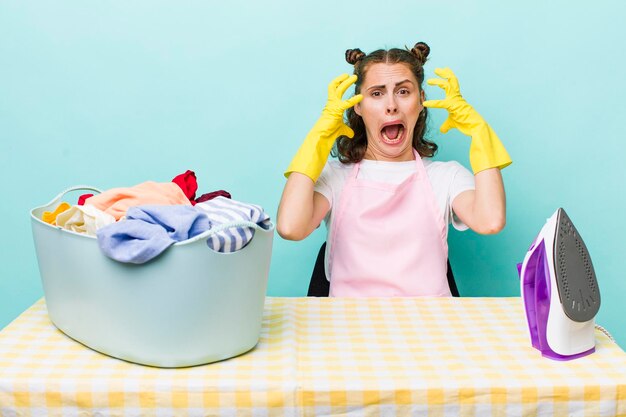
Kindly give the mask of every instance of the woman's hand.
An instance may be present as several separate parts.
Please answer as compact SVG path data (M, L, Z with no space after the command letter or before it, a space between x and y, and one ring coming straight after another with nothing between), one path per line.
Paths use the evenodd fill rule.
M449 115L440 128L441 132L445 134L452 128L456 128L464 134L472 137L470 148L470 163L475 174L481 171L491 168L497 168L501 169L511 164L511 158L495 133L482 117L461 95L458 80L450 68L437 68L434 73L442 78L426 80L429 85L437 85L445 91L446 97L441 100L428 100L423 103L424 107L437 108L443 108L448 110Z
M343 113L348 109L352 107L361 101L363 96L360 94L343 101L343 96L349 87L357 81L357 75L342 74L333 80L328 86L328 97L327 102L322 112L322 118L327 118L331 124L337 125L339 136L344 135L350 138L354 136L353 130L343 123Z
M357 81L357 75L342 74L331 82L328 87L328 99L320 117L305 139L285 173L286 178L293 172L298 172L305 175L315 182L321 173L336 139L340 136L346 136L352 138L354 134L353 130L343 122L343 112L361 101L363 96L359 94L343 101L343 96L348 88Z

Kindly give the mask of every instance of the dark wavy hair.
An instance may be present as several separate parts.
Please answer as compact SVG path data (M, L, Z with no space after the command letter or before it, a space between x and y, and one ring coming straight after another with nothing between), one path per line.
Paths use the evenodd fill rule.
M354 66L354 72L358 77L355 86L355 94L359 94L362 83L370 66L377 63L393 64L400 63L405 64L414 74L418 82L418 86L421 94L424 77L423 66L430 52L430 47L425 43L419 42L411 49L405 49L393 48L388 50L380 49L368 54L363 53L360 49L347 49L346 54L346 61ZM347 125L353 129L355 134L352 139L342 135L338 138L331 154L337 157L341 163L356 163L362 161L367 148L367 136L364 121L355 111L353 107L346 111L347 117ZM411 144L421 157L433 157L437 151L438 147L435 143L424 139L428 114L427 108L424 107L417 119Z

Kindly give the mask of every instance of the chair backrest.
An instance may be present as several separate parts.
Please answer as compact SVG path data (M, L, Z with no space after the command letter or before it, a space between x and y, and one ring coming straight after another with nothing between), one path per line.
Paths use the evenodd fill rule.
M320 249L314 266L308 290L307 296L318 297L327 297L329 294L329 282L326 276L324 262L326 246L326 242L324 242ZM449 260L447 262L447 278L452 296L456 297L460 296L458 291Z

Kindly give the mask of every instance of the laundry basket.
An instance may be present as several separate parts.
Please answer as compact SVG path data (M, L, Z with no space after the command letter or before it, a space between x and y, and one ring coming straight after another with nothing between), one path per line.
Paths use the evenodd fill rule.
M31 210L31 221L34 241L49 317L60 330L77 341L99 352L135 363L160 367L184 367L208 363L236 356L253 348L259 339L271 254L274 227L265 230L252 223L236 223L255 228L254 238L243 249L230 253L213 252L206 244L207 236L227 227L215 228L186 241L175 244L154 260L142 265L120 263L105 256L100 250L95 237L72 232L41 221L43 211L53 211L68 192L89 190L100 192L96 187L78 186L64 191L46 205Z

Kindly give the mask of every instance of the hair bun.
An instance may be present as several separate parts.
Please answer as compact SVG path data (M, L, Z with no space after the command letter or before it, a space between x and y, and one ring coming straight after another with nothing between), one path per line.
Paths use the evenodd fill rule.
M350 49L346 50L345 57L346 60L349 64L354 65L358 63L366 54L356 47L355 49Z
M419 42L415 44L415 45L410 51L418 60L423 66L426 61L430 52L430 48L426 43L422 42Z

